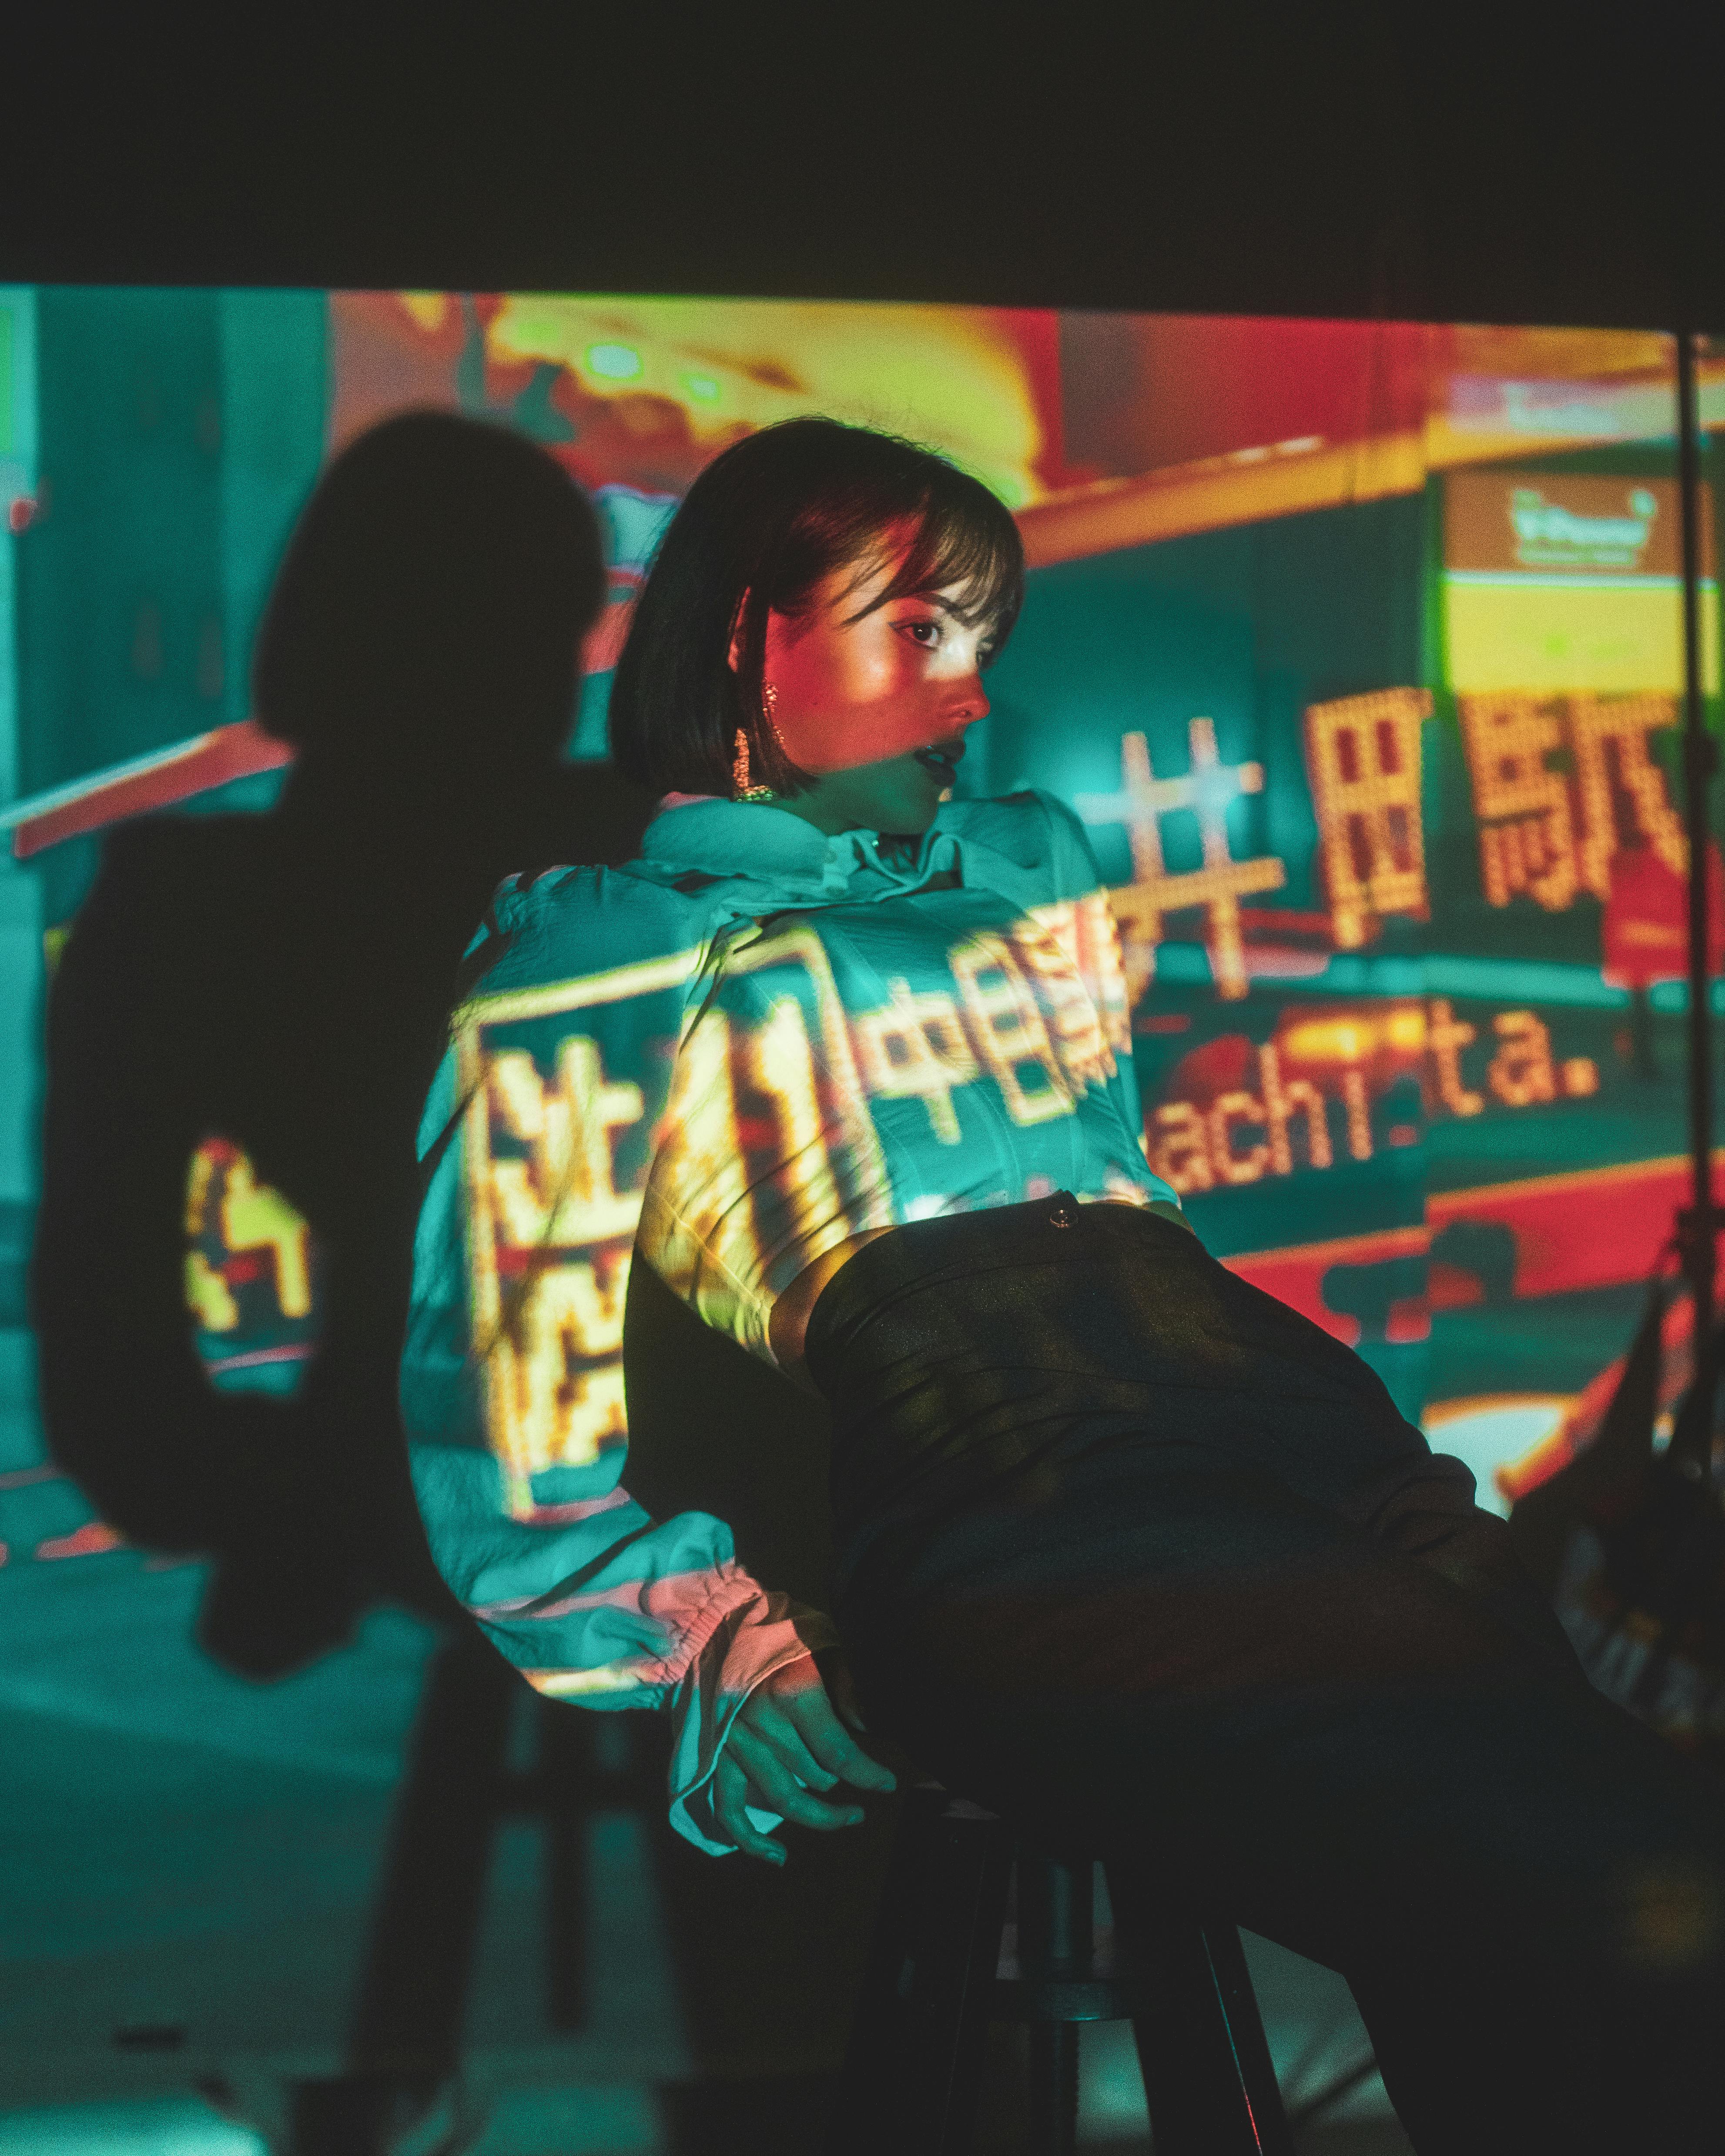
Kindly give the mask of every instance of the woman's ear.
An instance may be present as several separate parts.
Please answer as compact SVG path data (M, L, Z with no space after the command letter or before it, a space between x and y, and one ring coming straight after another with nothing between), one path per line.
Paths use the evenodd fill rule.
M739 598L732 621L727 653L727 665L734 675L740 670L742 652L743 624L751 598L751 590L746 588Z

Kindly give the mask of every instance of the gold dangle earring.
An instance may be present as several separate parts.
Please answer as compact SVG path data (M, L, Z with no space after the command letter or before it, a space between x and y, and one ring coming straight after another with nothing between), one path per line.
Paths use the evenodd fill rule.
M740 726L736 733L732 770L732 800L742 803L759 803L769 802L774 798L771 788L752 783L748 737L745 728Z
M772 788L752 783L748 735L746 728L739 725L736 733L732 770L732 799L740 802L759 803L770 802L775 798ZM770 684L762 685L762 715L778 746L783 748L773 714L777 698L777 690Z

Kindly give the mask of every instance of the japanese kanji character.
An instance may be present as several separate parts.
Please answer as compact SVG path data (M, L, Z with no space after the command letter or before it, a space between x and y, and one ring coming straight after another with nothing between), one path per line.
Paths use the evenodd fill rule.
M952 1091L978 1078L980 1067L967 1039L957 1004L944 993L913 993L906 979L895 978L890 983L891 1002L880 1009L858 1016L852 1023L865 1082L873 1096L920 1098L927 1110L936 1137L943 1143L957 1144L962 1136Z
M1571 903L1579 886L1574 827L1566 778L1546 762L1547 755L1564 747L1559 716L1548 700L1517 693L1462 696L1458 702L1480 829L1482 877L1489 904L1506 906L1512 896L1524 891L1548 911L1563 911Z
M546 1088L531 1053L506 1050L490 1057L487 1073L491 1101L506 1132L531 1148L529 1160L494 1158L490 1163L493 1201L505 1241L517 1247L570 1246L634 1235L640 1205L639 1194L617 1192L610 1132L639 1121L644 1112L641 1091L633 1082L608 1083L600 1072L598 1045L588 1035L570 1035L558 1047L557 1083Z
M1421 807L1421 722L1432 711L1429 691L1402 687L1311 706L1305 714L1307 758L1331 903L1334 940L1338 948L1358 948L1373 932L1374 916L1397 913L1425 917L1427 907Z
M1574 756L1580 828L1579 852L1581 883L1604 901L1610 896L1610 861L1621 838L1640 839L1676 875L1686 875L1688 849L1682 823L1670 802L1664 773L1648 752L1648 735L1676 724L1675 701L1661 695L1601 698L1579 695L1568 700L1568 716ZM1624 802L1629 829L1619 829L1618 799Z
M1153 772L1145 735L1133 732L1122 738L1122 788L1113 795L1079 795L1076 806L1087 822L1124 824L1129 833L1135 881L1110 893L1122 934L1129 995L1134 1004L1153 975L1155 951L1166 914L1199 906L1206 910L1206 942L1218 996L1237 1000L1248 991L1239 901L1245 896L1281 888L1286 880L1283 863L1273 855L1235 862L1230 853L1225 811L1235 798L1262 790L1263 770L1256 761L1227 767L1220 762L1213 720L1200 716L1189 721L1190 767L1185 778L1158 779ZM1159 819L1178 809L1190 811L1199 819L1204 865L1194 871L1169 875L1165 866Z
M1009 1112L1016 1122L1027 1125L1072 1113L1074 1102L1032 988L1006 938L984 932L952 952L951 967L958 983L971 1037L980 1058L1000 1086ZM1028 1067L1041 1070L1046 1084L1027 1086Z

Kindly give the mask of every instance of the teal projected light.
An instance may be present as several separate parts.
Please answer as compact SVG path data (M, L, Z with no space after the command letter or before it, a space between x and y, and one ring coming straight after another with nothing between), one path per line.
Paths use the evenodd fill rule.
M590 372L605 380L622 382L633 381L643 372L643 364L639 353L631 347L621 344L607 343L591 346L586 354L586 362Z
M35 303L32 288L0 286L0 515L14 531L28 519L35 487L36 437Z

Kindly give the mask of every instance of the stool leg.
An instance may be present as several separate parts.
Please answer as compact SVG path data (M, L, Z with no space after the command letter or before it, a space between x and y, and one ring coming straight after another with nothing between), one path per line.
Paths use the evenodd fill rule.
M1001 1820L945 1793L910 1792L876 1926L832 2121L828 2148L837 2156L965 2156L971 2144L1012 1857L1010 1835Z
M1238 1929L1231 1925L1205 1925L1202 1933L1218 2010L1230 2035L1240 2089L1253 2116L1258 2135L1257 2147L1269 2156L1294 2156L1294 2138L1285 2111Z
M1029 2156L1076 2156L1079 2096L1080 2025L1075 2023L1033 2023L1029 2028L1029 2095L1027 2147Z
M1055 1859L1021 1852L1017 1868L1019 1971L1025 1978L1055 1979L1089 1974L1094 1953L1094 1864L1091 1861ZM1029 2030L1029 2149L1031 2156L1071 2156L1076 2148L1079 2092L1079 2025L1072 2023L1033 2023Z
M1109 1880L1117 1928L1143 1996L1133 2023L1158 2156L1294 2156L1294 2142L1281 2098L1237 1930L1229 1926L1204 1926L1192 1919L1161 1919L1134 1902L1134 1881L1110 1866Z
M495 1650L475 1632L459 1635L439 1649L432 1663L392 1826L389 1848L347 2041L347 2071L418 2074L433 2086L455 2064L493 1840L511 1712L521 1681Z

